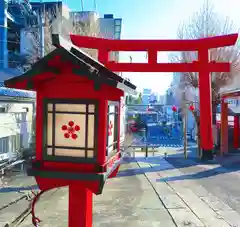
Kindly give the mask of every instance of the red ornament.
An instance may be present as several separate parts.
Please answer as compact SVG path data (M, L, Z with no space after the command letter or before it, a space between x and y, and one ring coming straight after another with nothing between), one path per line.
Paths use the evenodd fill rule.
M63 125L62 128L63 131L67 130L67 125Z
M69 133L73 133L75 131L74 128L70 127L69 126L68 131Z
M73 121L69 121L68 124L70 126L65 125L61 125L63 126L61 127L63 131L67 131L68 132L64 133L64 137L67 139L72 138L73 140L77 139L78 135L74 132L80 131L80 127L79 125L75 125L74 127L74 123Z
M73 121L69 121L68 125L71 127L75 124L74 123Z
M192 105L190 105L189 108L190 111L194 111L195 109L196 108Z
M79 131L80 130L80 126L78 125L76 125L75 128L76 131Z
M173 112L176 112L177 111L177 107L175 106L173 106L172 109Z
M71 135L72 139L75 139L73 140L77 139L78 135L77 137L77 134L73 134Z
M65 133L64 136L65 138L69 138L70 136L70 134L69 133Z
M108 131L108 136L112 136L112 132L113 126L112 121L110 121Z

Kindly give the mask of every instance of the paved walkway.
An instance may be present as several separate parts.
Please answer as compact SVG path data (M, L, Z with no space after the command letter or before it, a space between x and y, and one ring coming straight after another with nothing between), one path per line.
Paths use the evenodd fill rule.
M205 188L197 183L194 178L189 176L178 181L179 177L186 175L178 169L174 168L173 166L163 159L159 159L156 165L157 158L148 158L149 163L140 163L141 167L147 166L151 166L151 168L157 170L146 174L148 178L152 180L156 184L156 188L160 187L159 191L162 195L159 196L163 202L166 206L176 222L177 226L186 226L181 223L188 221L190 226L211 226L215 227L236 226L240 226L240 215L234 210L225 203L205 189ZM161 166L159 171L159 162L160 164L165 165L163 171ZM161 187L165 187L167 191L164 191ZM156 183L157 176L159 178ZM178 208L176 213L175 209ZM163 184L158 184L161 182Z
M28 211L29 207L30 201L33 197L31 190L37 190L37 186L35 181L33 177L29 177L25 174L21 173L13 173L12 176L7 176L1 179L0 180L0 226L4 226L11 223L16 221L23 213Z
M116 227L134 227L138 226L147 227L184 227L188 226L195 227L235 227L240 226L240 215L225 203L216 197L199 184L194 179L189 177L178 182L173 179L184 175L184 173L174 167L161 157L150 157L146 159L142 157L137 157L135 161L125 163L121 166L121 170L116 178L108 180L107 184L102 195L94 197L94 215L93 213L94 222L93 227L111 226ZM55 226L60 227L67 226L67 211L68 197L67 188L58 190L49 200L49 195L44 196L37 206L36 212L43 221L42 226ZM24 227L31 227L31 218L29 217L19 226Z
M150 226L165 226L174 227L176 226L170 215L158 197L158 194L154 192L152 186L144 175L138 175L139 165L135 162L131 163L123 164L120 171L127 171L132 174L129 176L122 176L109 180L102 195L94 197L94 212L93 216L94 222L93 227L105 227L109 226L120 227L132 227L141 226L145 227ZM67 189L60 189L51 200L42 199L37 206L36 212L43 221L44 226L55 226L60 227L67 226L67 216L68 198ZM31 219L30 217L20 226L24 227L31 226Z

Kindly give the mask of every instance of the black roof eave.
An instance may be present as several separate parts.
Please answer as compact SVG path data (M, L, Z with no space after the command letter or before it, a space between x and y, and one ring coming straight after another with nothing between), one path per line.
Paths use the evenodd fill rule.
M35 63L31 69L23 74L19 76L4 81L5 86L9 87L19 81L26 80L30 82L29 89L33 88L32 87L31 82L31 78L37 75L47 72L52 72L56 74L58 73L58 68L49 67L47 63L54 57L60 55L65 59L70 61L76 65L81 65L81 70L73 69L73 73L79 76L85 76L99 84L97 86L98 88L100 84L106 84L113 87L117 88L131 94L136 94L136 86L125 80L116 74L107 69L100 63L96 61L77 48L76 47L72 47L70 43L67 43L68 46L65 47L56 42L56 39L54 44L58 47L46 56Z

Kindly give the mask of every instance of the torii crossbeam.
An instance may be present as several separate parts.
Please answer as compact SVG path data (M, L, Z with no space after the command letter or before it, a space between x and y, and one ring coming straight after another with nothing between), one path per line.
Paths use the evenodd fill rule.
M200 133L202 153L202 159L212 159L213 142L212 123L212 108L211 85L211 79L210 72L230 72L230 62L209 62L209 50L214 48L225 47L235 45L239 34L229 34L231 35L226 35L194 40L112 40L100 38L79 36L80 35L71 35L72 42L77 46L83 48L98 49L98 60L108 68L115 72L199 72L199 85L200 107ZM198 51L198 61L190 63L157 63L157 53L160 51ZM109 61L109 53L112 51L147 51L148 57L148 63L118 63Z

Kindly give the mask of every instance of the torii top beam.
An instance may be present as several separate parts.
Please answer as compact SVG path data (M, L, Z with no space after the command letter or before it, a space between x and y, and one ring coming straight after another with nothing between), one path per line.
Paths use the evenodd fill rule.
M226 62L209 62L208 59L207 53L209 49L235 45L239 34L231 34L227 35L191 40L114 40L99 38L74 35L70 36L73 43L74 44L79 47L84 48L98 49L98 60L102 63L109 69L115 72L198 72L203 68L209 72L226 72L230 71L230 64ZM157 63L157 57L158 51L197 51L202 58L195 62L175 63ZM108 57L111 51L148 51L148 63L118 63L109 61ZM203 60L202 56L205 56Z
M119 40L107 39L92 37L82 36L71 34L71 39L74 45L85 48L99 49L106 48L110 51L147 51L152 49L160 51L197 51L203 48L210 49L234 45L236 43L238 36L237 32L236 34L232 34L212 37L207 38L197 39L173 40L175 39L169 40Z

